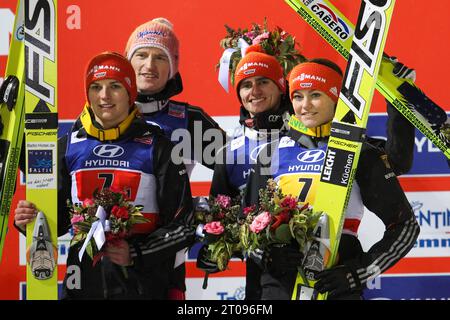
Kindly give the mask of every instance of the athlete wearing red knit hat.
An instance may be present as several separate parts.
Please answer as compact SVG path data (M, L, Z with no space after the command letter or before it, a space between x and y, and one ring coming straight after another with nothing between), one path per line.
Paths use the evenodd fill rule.
M119 81L124 86L128 93L130 102L130 106L134 104L137 94L136 79L134 70L130 63L126 58L119 54L114 52L104 52L91 59L87 66L85 80L86 95L88 102L89 100L88 94L89 87L92 82L106 79L113 79Z
M239 86L242 80L256 76L261 76L270 79L278 86L284 94L286 90L286 85L281 66L274 56L269 55L265 53L260 45L253 45L247 48L245 56L240 61L236 68L234 78L235 88L239 91Z
M308 62L297 65L291 72L289 78L289 94L292 101L294 91L305 89L312 90L318 90L322 91L326 94L336 103L337 103L342 81L342 75L333 69L325 65L312 62Z

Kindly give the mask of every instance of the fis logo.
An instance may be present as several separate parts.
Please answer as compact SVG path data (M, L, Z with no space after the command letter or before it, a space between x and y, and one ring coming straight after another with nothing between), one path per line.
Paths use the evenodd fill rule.
M26 43L25 47L26 79L26 84L27 90L52 106L55 106L55 88L44 81L45 77L44 72L44 59L54 63L56 58L56 25L55 27L56 16L55 7L53 1L49 0L39 0L33 1L35 6L32 5L32 1L25 1L25 37Z
M337 36L343 40L347 39L351 36L351 32L349 26L339 17L334 13L332 9L318 1L314 2L308 0L308 3L304 2L305 4L310 6L311 11L323 21Z
M387 20L386 11L391 5L391 0L382 0L378 1L372 0L363 0L358 20L358 24L362 27L355 31L348 61L348 64L341 91L343 95L342 99L351 111L360 119L362 119L367 102L358 92L362 83L364 70L374 78L374 72L385 32Z

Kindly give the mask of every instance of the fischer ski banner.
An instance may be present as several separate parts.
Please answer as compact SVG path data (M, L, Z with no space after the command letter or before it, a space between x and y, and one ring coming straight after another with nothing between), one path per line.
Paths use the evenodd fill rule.
M24 12L25 16L25 112L26 166L26 200L35 204L39 213L33 224L27 224L27 299L54 300L58 298L57 291L57 258L56 254L57 232L57 133L58 125L57 102L57 13L56 0L25 0Z
M393 73L394 65L387 54L384 54L378 76L377 87L378 91L401 113L438 148L443 152L447 159L450 159L450 120L445 111L436 104L429 98L410 80L396 77ZM327 0L284 0L315 30L335 49L346 59L349 59L349 53L355 28L349 20Z
M326 299L327 294L319 294L314 288L316 273L335 265L342 230L345 217L345 213L357 167L362 145L366 135L366 128L371 104L383 55L384 48L393 11L395 0L362 0L355 35L351 44L347 67L344 75L343 82L334 118L332 122L331 132L319 183L317 187L317 196L314 203L314 210L318 212L323 211L328 218L322 218L315 233L317 243L311 246L305 256L304 272L299 272L291 299L298 300L321 300ZM310 254L322 257L323 264L311 264L320 267L316 269L308 267L308 259Z
M12 33L7 65L5 74L5 78L0 88L0 192L0 260L1 262L5 238L8 228L8 220L10 211L11 201L13 197L16 185L17 171L23 138L24 120L24 46L23 5L22 1L18 1L16 9L16 13L14 25Z

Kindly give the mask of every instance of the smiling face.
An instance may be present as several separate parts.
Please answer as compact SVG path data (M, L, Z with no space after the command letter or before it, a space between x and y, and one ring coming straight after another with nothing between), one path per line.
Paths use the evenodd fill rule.
M105 79L92 82L89 86L88 91L89 102L95 116L95 120L105 129L116 127L127 118L130 109L129 96L127 91L120 81L110 79Z
M271 80L264 77L257 76L245 79L239 84L239 94L242 104L252 117L257 114L263 112L270 110L276 110L280 104L282 92L276 84Z
M153 47L147 47L136 50L130 61L135 71L138 91L145 94L154 94L163 90L168 80L169 80L170 68L169 58L163 50Z
M334 116L336 104L330 97L323 92L318 90L298 90L293 93L293 98L292 102L296 117L308 128L313 128L330 122Z

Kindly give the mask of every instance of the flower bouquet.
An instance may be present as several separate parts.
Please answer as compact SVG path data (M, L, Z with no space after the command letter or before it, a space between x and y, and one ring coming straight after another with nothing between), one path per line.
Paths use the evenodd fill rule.
M263 251L273 244L288 244L295 239L301 252L305 250L307 242L313 239L313 231L322 213L320 212L314 212L308 204L302 204L295 198L290 195L284 196L273 179L269 179L266 188L259 191L260 199L259 207L253 206L242 209L246 216L245 223L241 225L240 235L241 245L245 250L247 254L258 249Z
M126 239L132 235L133 225L151 222L141 214L142 206L134 206L128 198L126 193L113 187L109 189L95 190L92 198L86 198L82 204L75 204L70 206L71 223L73 228L74 235L70 244L71 247L83 242L83 245L79 252L79 259L81 260L85 251L93 261L94 266L104 254L101 251L104 244L113 245L121 240Z
M241 242L239 237L241 224L245 222L239 218L241 207L239 197L234 199L224 195L219 195L216 197L210 197L207 202L207 206L203 206L204 210L196 210L196 221L198 233L207 246L207 259L217 264L218 269L221 271L225 270L232 256L242 256L244 248L241 246Z
M238 28L237 30L225 25L227 35L220 41L220 45L225 51L221 58L221 62L216 66L220 68L219 75L219 79L225 77L225 73L230 73L231 77L231 82L234 86L234 76L235 70L238 64L245 52L247 46L259 44L266 53L275 57L283 68L285 77L298 64L307 60L299 51L299 44L295 41L295 37L291 35L278 26L271 30L267 27L267 19L264 19L264 23L262 26L258 24L253 23L250 29L244 29ZM227 87L225 87L224 79L221 83L228 92Z

